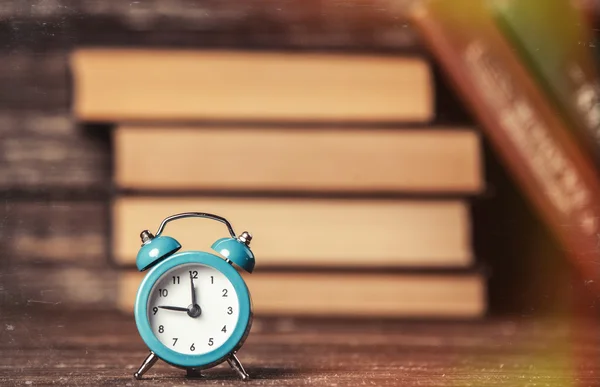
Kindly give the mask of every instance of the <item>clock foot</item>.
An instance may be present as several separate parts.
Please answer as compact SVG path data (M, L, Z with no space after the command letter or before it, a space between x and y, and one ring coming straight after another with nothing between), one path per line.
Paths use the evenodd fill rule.
M187 368L189 369L186 369L186 377L189 378L200 378L204 375L202 375L200 370L195 369L191 368Z
M233 369L238 373L242 380L246 380L250 379L248 374L245 370L243 366L238 359L235 354L232 354L227 360L228 363L231 367Z
M137 372L134 373L134 375L135 379L140 380L145 373L157 362L158 358L153 352L150 352L150 353L144 361L140 367Z

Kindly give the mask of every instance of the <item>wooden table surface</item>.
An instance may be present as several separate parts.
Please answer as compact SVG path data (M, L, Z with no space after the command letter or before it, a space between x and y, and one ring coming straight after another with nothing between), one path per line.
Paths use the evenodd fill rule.
M490 319L473 322L442 322L343 320L317 320L282 318L256 319L250 336L238 356L253 379L243 383L226 364L207 371L201 380L186 379L184 372L160 362L151 369L142 381L133 380L132 375L147 354L147 350L139 337L132 317L112 311L62 311L59 306L38 310L36 304L22 309L0 309L0 385L133 386L208 385L229 386L469 386L584 386L600 384L598 332L595 327L562 320Z

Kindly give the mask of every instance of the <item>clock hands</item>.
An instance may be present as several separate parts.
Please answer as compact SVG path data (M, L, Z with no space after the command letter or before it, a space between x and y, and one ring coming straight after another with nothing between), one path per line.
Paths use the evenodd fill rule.
M191 305L187 308L174 306L158 306L158 308L174 311L185 312L191 317L195 318L200 316L201 314L201 309L199 305Z
M201 307L197 304L196 289L194 285L194 277L192 271L190 271L190 276L191 296L192 302L187 308L175 306L158 306L158 308L174 311L182 312L186 312L190 317L195 318L199 317L202 313Z
M173 306L158 306L158 308L169 310L176 311L188 312L188 308L179 307Z
M195 318L200 316L202 311L200 307L197 303L196 294L196 290L194 284L194 278L192 272L193 271L190 271L190 275L191 293L192 304L188 307L187 312L190 317Z

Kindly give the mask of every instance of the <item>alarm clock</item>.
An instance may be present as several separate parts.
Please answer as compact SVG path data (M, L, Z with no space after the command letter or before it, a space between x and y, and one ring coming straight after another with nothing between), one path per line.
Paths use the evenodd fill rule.
M169 216L162 221L155 235L146 230L140 233L142 244L135 261L138 270L147 272L138 289L134 309L135 320L140 336L151 351L133 377L139 379L160 359L169 364L187 370L187 377L199 377L201 370L215 366L225 361L245 380L250 378L236 355L236 351L242 346L251 328L253 314L250 293L243 279L233 265L252 274L255 264L255 258L249 246L252 237L250 233L244 232L237 236L229 222L224 218L213 214L197 212L188 212ZM219 239L210 247L220 255L200 251L180 251L181 245L173 238L162 233L166 224L174 220L192 217L211 219L225 224L231 236Z

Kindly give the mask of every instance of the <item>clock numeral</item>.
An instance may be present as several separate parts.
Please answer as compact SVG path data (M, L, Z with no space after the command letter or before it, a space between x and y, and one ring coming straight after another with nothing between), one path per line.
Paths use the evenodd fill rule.
M208 346L212 346L214 345L213 338L209 338L208 342Z
M194 279L197 279L198 277L198 271L194 270L195 271L189 271L190 276Z
M211 284L214 284L214 276L210 276L211 280Z
M195 347L193 342L192 345L190 347L190 351L195 351L196 348Z
M233 314L233 309L231 306L229 307L228 308L227 314L229 315Z
M178 338L173 338L173 342L174 340L173 345L174 347L175 345L178 340Z
M223 293L222 297L228 297L227 294L228 294L228 290L227 289L223 289L222 291Z
M180 284L180 276L173 276L172 278L173 284Z
M157 307L153 307L152 311L153 309L153 313L155 316L158 311L158 308Z
M167 297L168 295L168 290L166 289L159 289L159 296L162 297Z
M164 333L164 326L162 325L160 325L158 331L160 333Z
M226 326L225 324L221 330L222 332L226 333L227 331Z

